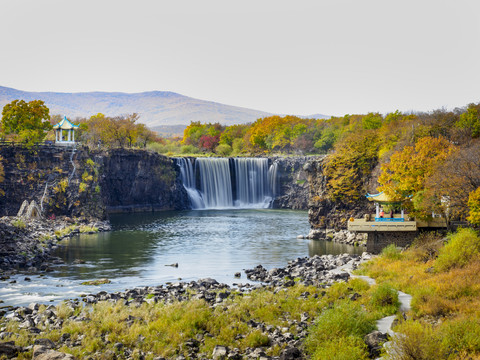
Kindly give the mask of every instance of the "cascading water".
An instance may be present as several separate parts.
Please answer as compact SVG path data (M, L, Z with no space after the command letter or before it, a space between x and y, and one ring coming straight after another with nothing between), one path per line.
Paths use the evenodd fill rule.
M272 192L269 187L268 174L268 159L264 158L234 158L235 170L236 196L235 205L239 207L268 207L272 199Z
M205 205L202 196L196 188L195 173L191 159L185 158L177 158L176 162L180 169L181 174L181 178L184 186L190 199L193 209L200 209L205 208Z
M279 193L279 185L277 180L278 178L278 162L276 159L269 168L268 171L268 181L272 194L272 198L275 199Z
M231 178L228 158L196 158L196 165L198 166L200 178L200 188L205 204L205 208L228 208L233 207L233 202Z
M273 164L269 170L267 158L237 158L233 159L223 158L198 158L194 159L184 158L177 158L177 164L180 168L183 183L192 203L193 209L232 208L266 208L270 206L274 197L277 192L276 187L277 165Z

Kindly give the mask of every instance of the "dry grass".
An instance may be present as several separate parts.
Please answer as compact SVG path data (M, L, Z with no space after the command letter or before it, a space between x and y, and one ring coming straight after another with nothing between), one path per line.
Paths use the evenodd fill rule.
M379 284L387 282L397 289L412 295L412 313L409 321L402 323L394 330L402 334L395 339L395 346L402 349L402 355L389 355L390 359L445 359L478 358L480 354L480 286L480 257L477 252L478 236L473 230L462 230L458 233L450 235L448 244L439 248L438 238L432 237L426 241L418 242L410 249L398 256L384 255L363 266L361 272L375 278Z

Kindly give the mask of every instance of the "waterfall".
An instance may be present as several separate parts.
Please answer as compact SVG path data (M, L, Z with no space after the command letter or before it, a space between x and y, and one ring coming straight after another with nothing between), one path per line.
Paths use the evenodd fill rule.
M272 193L269 186L268 175L268 158L234 158L235 172L236 193L237 197L235 203L239 207L268 207L272 199Z
M205 204L205 208L224 208L233 207L233 198L232 191L231 176L228 158L196 158L196 164L199 168L200 180L200 188Z
M176 161L177 165L180 167L181 177L183 185L186 190L191 202L193 209L200 209L205 208L205 205L202 196L196 188L195 173L191 160L187 158L177 158Z
M268 167L268 158L198 158L194 160L189 158L177 158L176 162L180 169L182 181L192 203L192 208L199 209L242 208L266 208L270 206L274 197L277 192L276 187L277 167L276 163Z
M272 198L275 199L279 193L278 174L278 162L276 159L269 168L268 171L268 181L272 194Z

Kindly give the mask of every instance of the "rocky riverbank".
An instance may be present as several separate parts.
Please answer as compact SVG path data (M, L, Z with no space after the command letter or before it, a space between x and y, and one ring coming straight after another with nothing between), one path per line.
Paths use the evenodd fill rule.
M67 217L62 217L47 220L42 218L32 219L27 219L23 217L13 217L5 216L0 219L0 274L5 277L14 273L18 270L25 270L33 272L42 271L49 271L49 264L62 260L55 258L50 255L52 250L57 246L57 242L62 239L83 232L109 231L111 228L108 221L92 220L81 218L74 219Z
M266 291L272 294L282 294L297 286L301 286L311 291L302 291L297 300L303 302L314 301L325 294L321 289L326 289L335 282L349 280L349 272L339 271L343 268L354 269L363 261L367 260L371 257L365 253L361 256L344 254L338 256L328 255L300 258L289 262L286 267L268 270L260 265L252 269L245 270L246 277L257 284L235 284L233 288L209 278L190 282L169 283L164 285L132 289L121 292L109 293L103 291L86 295L58 306L47 306L33 303L26 307L20 307L3 310L0 332L0 340L9 340L0 344L0 357L5 354L8 359L23 354L33 354L33 359L71 359L71 355L61 352L68 348L78 349L87 345L85 335L72 335L64 325L68 324L87 324L93 321L92 307L105 303L135 309L163 304L174 304L195 301L204 301L211 311L229 312L232 306L232 300L252 297L255 291ZM296 359L305 357L302 344L308 334L308 328L313 324L314 318L305 311L298 320L292 315L285 314L286 320L283 326L274 326L251 316L246 316L240 321L249 333L260 334L264 340L260 346L242 349L227 347L219 338L211 353L203 353L199 350L204 348L206 343L211 343L213 335L206 331L182 343L174 359L202 359L206 358L221 359ZM108 337L105 333L97 347L102 350L90 352L88 359L111 359L118 358L127 359L140 358L163 359L155 354L141 351L119 341L111 344ZM147 319L130 315L123 319L116 319L127 328L147 323ZM11 331L12 328L22 329L29 334L29 344L23 347L14 341L23 335ZM59 334L54 341L49 338L52 332ZM249 334L237 334L240 340ZM10 325L4 326L8 320ZM12 322L18 326L12 327Z
M305 238L313 240L327 240L339 243L344 244L355 246L366 246L367 239L367 235L363 233L357 233L351 232L347 230L340 230L336 231L335 229L320 230L318 229L312 229L309 233Z

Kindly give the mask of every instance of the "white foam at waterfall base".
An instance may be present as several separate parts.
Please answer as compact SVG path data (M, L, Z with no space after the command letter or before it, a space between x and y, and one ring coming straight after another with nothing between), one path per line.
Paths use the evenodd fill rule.
M191 201L192 209L203 209L205 208L205 204L201 195L197 190L192 188L187 188L184 184L185 190L186 190L190 200Z

